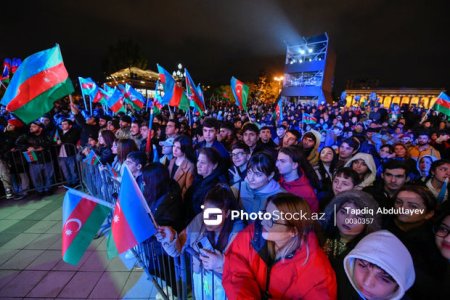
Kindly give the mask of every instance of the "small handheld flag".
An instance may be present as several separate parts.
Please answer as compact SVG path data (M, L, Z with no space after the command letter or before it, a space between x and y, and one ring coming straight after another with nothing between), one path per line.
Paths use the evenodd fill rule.
M7 83L8 83L10 79L10 74L9 76L11 65L11 61L9 58L5 58L3 64L3 69L2 74L0 78L0 81Z
M53 137L53 141L56 143L59 143L57 142L62 140L61 139L59 134L59 130L57 129L56 128L55 133Z
M302 119L302 123L309 124L315 124L317 123L317 119L309 114L307 113L303 113Z
M35 151L27 151L23 152L23 154L25 158L28 163L37 162L38 160L37 153L36 155Z
M77 265L104 221L110 212L113 206L111 204L76 190L68 189L64 198L63 207L62 234L62 256L64 261L70 264Z
M91 149L85 159L83 159L83 162L85 162L92 166L96 165L101 162L100 161L98 157L92 149Z

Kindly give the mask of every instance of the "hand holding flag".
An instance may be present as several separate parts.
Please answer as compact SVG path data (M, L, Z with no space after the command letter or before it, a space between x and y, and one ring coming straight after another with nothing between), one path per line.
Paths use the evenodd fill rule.
M138 186L129 169L126 166L123 173L119 196L114 209L113 219L111 228L112 236L116 245L119 254L120 254L148 239L156 233L156 229L148 213L150 210Z

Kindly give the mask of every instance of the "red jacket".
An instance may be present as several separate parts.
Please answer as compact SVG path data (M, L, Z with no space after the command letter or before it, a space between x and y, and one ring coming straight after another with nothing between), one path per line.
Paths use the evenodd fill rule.
M304 199L309 205L312 212L319 212L319 205L318 200L313 188L310 184L308 178L303 175L297 179L291 182L286 182L283 177L280 180L280 185L288 192L298 196Z
M311 232L308 237L309 254L305 244L292 255L282 260L277 261L271 266L268 291L271 299L288 299L319 300L336 299L337 288L335 274L326 256L319 246L315 234ZM238 234L225 255L223 274L223 285L228 299L243 299L248 300L255 299L263 299L267 282L268 260L266 241L262 238L260 225L253 223Z

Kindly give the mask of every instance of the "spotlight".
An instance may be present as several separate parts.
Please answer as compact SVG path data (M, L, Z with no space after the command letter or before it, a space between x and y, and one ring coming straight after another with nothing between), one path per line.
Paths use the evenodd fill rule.
M308 52L311 53L313 52L313 49L312 48L308 48Z
M300 54L303 54L301 55L305 54L305 50L301 49L300 50Z

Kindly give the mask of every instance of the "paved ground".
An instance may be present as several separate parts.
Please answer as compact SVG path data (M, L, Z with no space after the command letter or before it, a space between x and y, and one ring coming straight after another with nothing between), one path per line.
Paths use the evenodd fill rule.
M61 260L61 209L64 190L59 190L59 193L40 199L29 199L18 201L12 201L0 200L0 298L22 299L39 298L53 299L57 298L72 299L155 299L155 289L147 279L144 272L136 269L129 271L118 257L108 262L106 254L105 238L95 239L77 267L67 264Z

